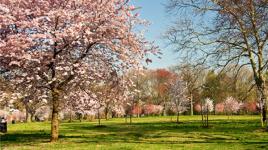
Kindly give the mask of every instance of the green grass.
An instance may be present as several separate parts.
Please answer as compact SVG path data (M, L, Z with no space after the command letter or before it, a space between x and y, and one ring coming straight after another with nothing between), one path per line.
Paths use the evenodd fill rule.
M87 122L61 123L60 128L60 140L56 143L49 143L50 123L48 122L42 123L12 124L8 125L8 134L1 134L1 140L0 145L1 149L17 150L26 149L34 149L49 150L53 149L58 150L96 150L116 149L129 150L136 149L141 150L148 149L152 150L181 149L205 150L210 149L229 150L250 149L254 150L259 149L263 150L268 148L268 132L264 132L264 130L260 128L259 116L232 116L229 121L226 116L210 116L210 120L211 128L201 128L200 116L182 116L180 120L184 123L178 124L171 122L171 117L157 117L135 118L134 117L132 126L125 123L123 118L113 119L106 121L102 121L103 126L97 127L97 122ZM173 117L173 121L175 121L175 117Z

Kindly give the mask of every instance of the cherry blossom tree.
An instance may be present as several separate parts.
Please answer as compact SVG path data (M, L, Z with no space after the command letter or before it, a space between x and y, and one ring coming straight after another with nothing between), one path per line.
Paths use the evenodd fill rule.
M201 112L201 105L198 103L194 105L194 110L199 113Z
M123 78L122 76L118 76L115 72L111 72L110 76L106 81L105 85L102 90L102 96L99 97L102 98L103 104L104 109L105 119L108 120L108 114L112 112L112 110L116 110L116 107L121 105L122 104L121 101L123 99L119 99L122 97L118 96L123 92L121 88L123 88L122 86L122 82Z
M154 105L152 104L148 104L144 105L144 109L143 107L144 111L144 114L148 115L152 115L154 111Z
M101 114L108 115L106 114L110 112L116 115L123 116L123 104L125 103L127 96L123 94L128 91L128 87L124 86L127 82L123 76L118 76L113 72L111 72L106 68L104 73L110 72L110 76L108 75L102 76L96 80L89 82L86 80L80 79L80 82L77 83L76 86L66 90L72 92L66 92L62 99L66 99L63 105L63 111L69 112L71 119L71 114L76 113L82 116L87 115L96 116L100 125ZM102 67L108 67L104 66Z
M171 85L170 97L172 105L173 105L173 109L176 111L177 115L177 123L179 123L179 117L180 113L182 113L188 110L189 109L190 101L188 97L186 96L187 92L187 88L185 83L182 79L178 78L177 78L175 82Z
M13 103L10 102L11 96L12 98L12 93L1 91L0 96L1 97L0 100L0 105L2 110L8 110L6 109L10 107L9 106Z
M29 84L25 83L26 84L19 84L15 85L14 91L14 96L16 96L14 102L16 106L21 105L25 111L26 118L26 122L33 121L34 121L34 116L36 112L37 109L48 104L48 98L47 89L37 89L35 85L34 87L34 83ZM27 87L25 87L25 85L30 85Z
M51 118L51 110L49 106L42 106L38 108L35 113L35 117L37 120L38 121L45 121L49 119L50 116Z
M164 107L163 115L166 115L166 112L167 108L166 108L168 100L169 100L169 94L170 88L172 84L175 80L175 74L172 72L165 69L158 69L153 72L153 76L155 81L154 89L156 92L157 93L156 96L157 101L160 101L157 103L162 103L162 104Z
M95 111L95 108L97 104L97 97L94 93L87 91L86 93L85 91L81 89L77 89L77 90L70 92L70 95L66 95L61 99L65 99L64 104L63 103L64 109L63 107L62 111L69 112L70 122L72 121L72 114L76 114L79 116L79 120L82 121L82 118L86 113ZM80 91L77 91L78 90Z
M139 80L140 74L141 76L144 70L142 69L144 68L136 68L138 69L134 69L126 73L123 77L123 83L121 88L122 92L122 94L124 98L122 99L124 104L123 103L125 110L125 118L127 123L127 117L129 116L130 121L130 125L132 123L133 111L132 111L136 105L138 105L141 103L140 100L142 93L140 86Z
M209 122L208 115L209 117L209 112L212 112L214 109L213 99L212 101L210 98L206 98L201 106L202 114L202 122L203 126L208 127L209 127ZM203 115L205 114L206 116Z
M135 105L132 110L132 114L133 114L139 117L142 112L142 107L139 105Z
M13 88L11 84L6 80L4 76L0 76L0 108L3 110L7 110L7 109L12 103L13 102L9 100L14 96L12 96L13 94Z
M204 101L204 103L202 105L202 111L206 113L208 112L212 112L214 109L213 99L212 101L210 98L206 98Z
M255 102L246 102L248 103L244 103L243 107L247 114L249 112L252 113L256 113L257 111L257 103Z
M218 113L223 113L224 111L224 103L219 103L215 105L215 112Z
M229 115L235 113L237 113L239 109L240 109L243 104L235 99L236 98L231 97L227 97L225 101L224 102L224 109L229 119Z
M164 107L160 105L146 104L145 106L144 104L143 111L144 109L144 114L149 115L159 115L163 112L164 108Z
M96 76L102 77L102 64L110 64L118 71L127 69L139 65L141 59L144 59L147 52L156 52L157 50L138 33L134 31L136 24L145 24L139 19L137 14L134 14L135 7L129 5L128 0L62 0L47 0L37 1L27 0L23 1L19 0L2 0L0 6L0 65L3 69L8 71L15 82L20 83L25 81L29 86L33 86L31 81L38 80L36 88L44 88L48 90L48 95L51 99L52 118L51 123L51 142L57 141L59 134L59 117L60 107L63 95L67 88L76 84L81 79L89 78L89 82L95 79Z

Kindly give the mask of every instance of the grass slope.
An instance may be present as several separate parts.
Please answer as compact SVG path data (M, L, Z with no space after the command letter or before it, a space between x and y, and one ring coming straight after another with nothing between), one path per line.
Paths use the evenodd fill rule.
M212 127L208 129L201 127L200 116L182 116L181 118L182 124L171 123L171 117L158 117L134 118L132 125L125 124L123 119L112 119L108 121L102 121L103 126L99 127L96 126L97 122L87 122L61 123L60 128L60 138L59 142L53 144L49 143L50 124L49 122L41 123L32 123L8 125L8 134L1 134L0 145L0 149L14 150L29 149L54 150L114 150L119 149L128 150L137 149L164 150L168 149L207 150L212 150L216 149L221 150L229 150L250 149L254 150L259 149L268 149L268 132L264 132L259 126L259 116L232 116L229 121L226 116L210 116L210 123ZM172 120L176 120L174 116Z

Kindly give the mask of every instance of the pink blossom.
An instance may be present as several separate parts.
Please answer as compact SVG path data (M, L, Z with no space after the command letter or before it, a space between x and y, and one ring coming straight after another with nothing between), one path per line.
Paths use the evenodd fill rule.
M237 113L240 108L241 108L242 104L243 103L238 102L235 98L231 97L227 97L224 103L225 112L230 113Z

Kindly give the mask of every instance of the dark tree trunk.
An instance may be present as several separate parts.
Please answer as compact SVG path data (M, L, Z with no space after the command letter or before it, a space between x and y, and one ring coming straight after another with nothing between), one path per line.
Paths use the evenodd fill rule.
M265 97L262 97L261 101L263 106L261 107L263 108L262 111L262 115L263 119L262 117L263 121L263 122L267 122L267 112L266 99Z
M79 121L82 122L83 116L83 114L81 112L79 115Z
M53 89L52 92L52 112L51 129L51 140L49 141L54 142L56 142L58 140L59 134L59 118L58 120L59 114L59 91L57 89Z
M137 117L140 118L140 107L138 105L137 110L138 108Z
M98 123L99 127L101 124L100 113L98 108Z
M69 122L72 122L72 111L70 109L69 116Z
M107 107L106 109L105 107L105 119L108 120L108 112L109 112Z
M25 107L26 111L26 118L25 122L31 122L31 118L28 107L27 106Z
M163 109L162 116L166 116L166 100L164 100L164 104L163 107L164 105Z
M35 117L34 114L36 113L32 112L34 113L30 113L30 121L33 122L35 121Z
M132 124L133 111L134 106L133 108L134 105L134 102L132 102L130 113L130 124Z
M125 115L125 123L127 123L127 115Z
M130 124L132 124L132 112L130 115Z
M209 123L208 120L209 122L208 118L209 114L208 105L207 106L207 114L206 123L206 127L210 126L209 125Z
M258 81L260 82L256 82L260 96L260 100L262 111L261 110L262 118L262 124L264 123L267 129L268 129L267 113L267 95L265 87L265 82L262 80Z
M179 124L179 112L177 112L177 124Z

